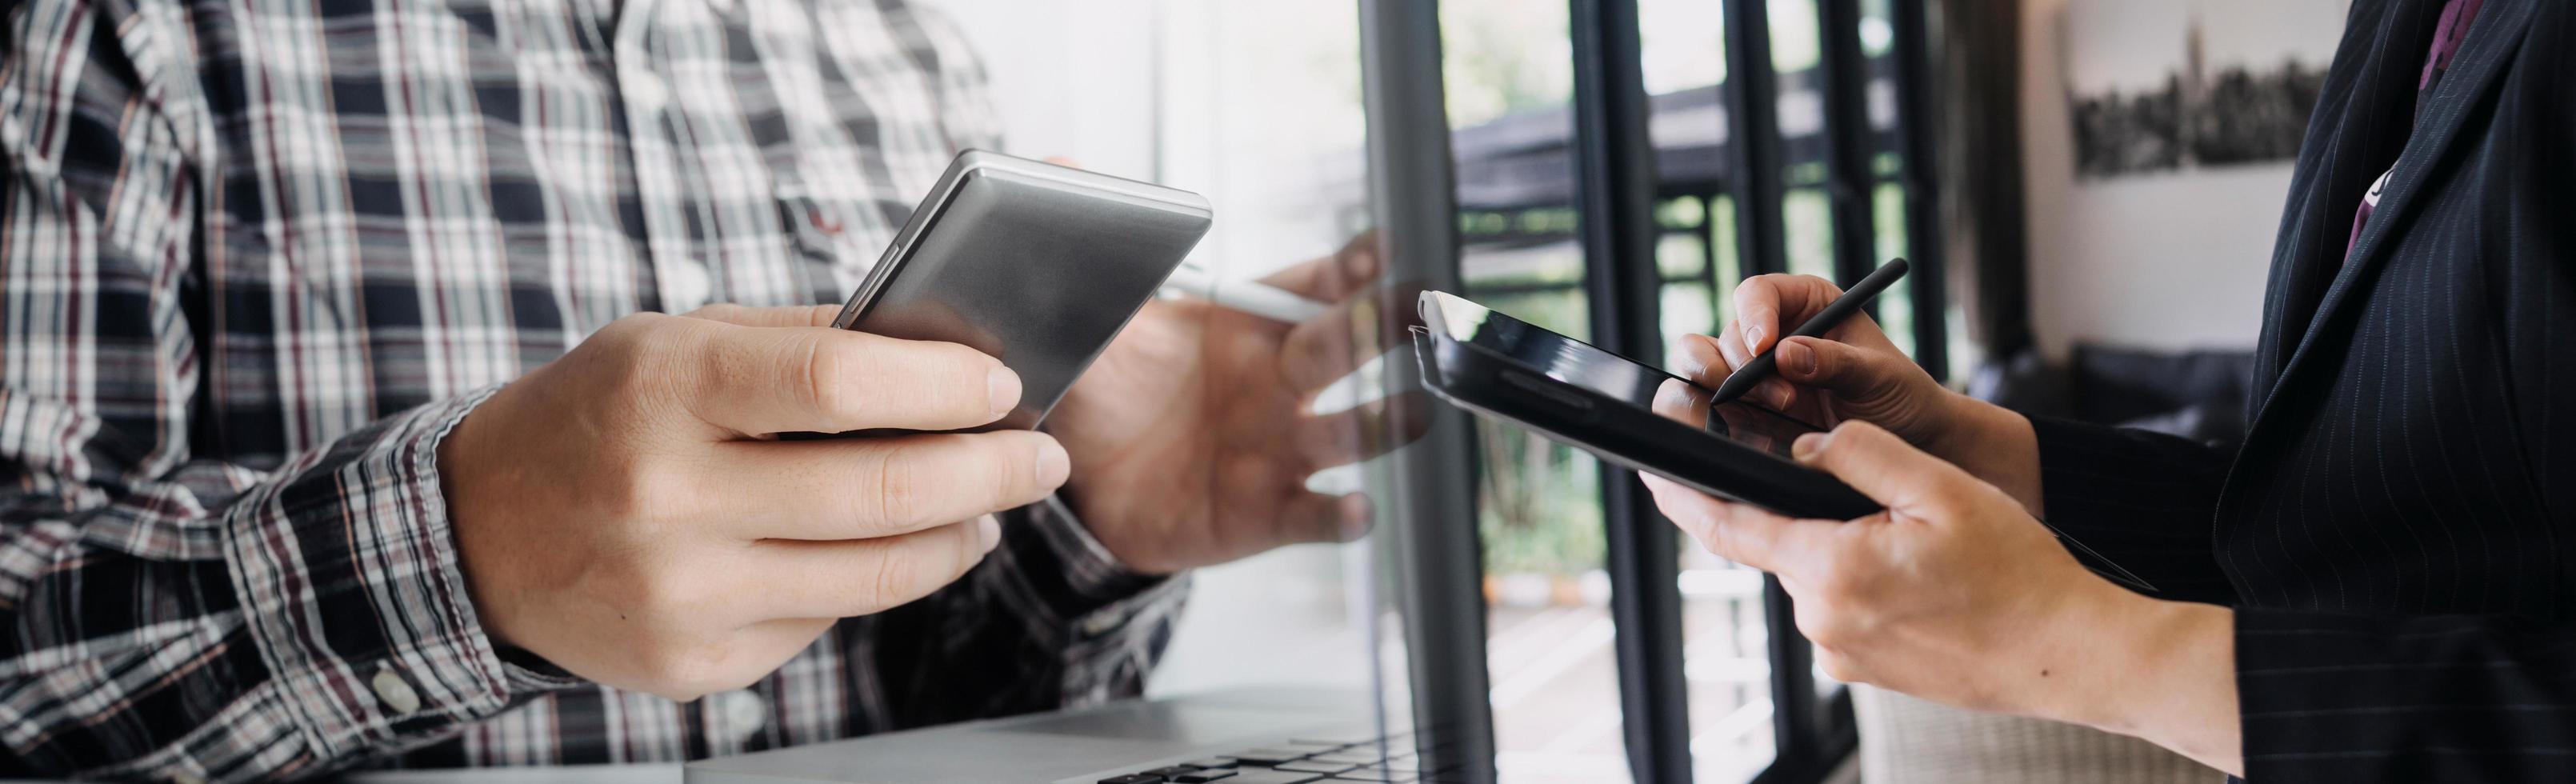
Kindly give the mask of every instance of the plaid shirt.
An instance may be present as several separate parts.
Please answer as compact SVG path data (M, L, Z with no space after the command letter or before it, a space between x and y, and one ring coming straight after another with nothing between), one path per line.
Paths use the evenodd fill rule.
M478 400L623 314L728 301L761 306L836 302L855 285L955 150L995 140L981 73L944 19L892 0L18 0L9 4L0 90L0 684L0 772L184 780L284 779L361 766L557 764L679 760L1132 695L1160 648L1183 588L1123 571L1055 501L1017 513L1002 547L964 579L922 602L845 621L754 688L683 704L580 682L489 641L467 599L435 469L435 444Z

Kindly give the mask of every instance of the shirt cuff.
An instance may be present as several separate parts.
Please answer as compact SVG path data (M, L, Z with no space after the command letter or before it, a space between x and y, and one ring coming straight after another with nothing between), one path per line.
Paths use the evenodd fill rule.
M1003 540L1014 548L1015 559L1024 566L1021 572L1056 617L1076 621L1086 633L1095 633L1110 620L1096 617L1101 611L1135 603L1134 599L1184 581L1167 576L1145 575L1126 566L1090 533L1061 496L1053 496L1023 509L1022 535ZM1039 564L1052 564L1055 569L1042 568Z
M1068 704L1076 705L1116 698L1135 691L1168 642L1171 626L1185 602L1189 581L1186 575L1158 576L1138 573L1122 563L1091 535L1060 496L1021 509L1017 535L1006 533L1003 541L1016 567L1011 573L1025 583L1019 595L1033 598L1048 617L1031 620L1055 627L1062 636L1059 641L1068 668L1063 685Z
M570 685L577 680L502 662L482 628L465 582L437 468L437 445L465 415L498 389L497 385L388 417L296 459L229 511L224 521L229 569L250 633L313 751L321 759L347 759L497 713L518 693Z

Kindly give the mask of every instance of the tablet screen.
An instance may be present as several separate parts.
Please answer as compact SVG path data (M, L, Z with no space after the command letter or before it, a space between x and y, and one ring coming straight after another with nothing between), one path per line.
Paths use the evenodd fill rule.
M1488 350L1536 374L1592 391L1752 447L1786 457L1796 436L1822 429L1778 412L1739 400L1711 407L1712 391L1654 367L1632 360L1445 293L1437 292L1440 323L1430 326L1446 331L1452 339Z

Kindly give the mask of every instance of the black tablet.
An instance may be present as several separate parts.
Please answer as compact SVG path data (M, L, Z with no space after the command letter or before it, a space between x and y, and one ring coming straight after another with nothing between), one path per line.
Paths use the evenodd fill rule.
M1423 293L1419 304L1426 329L1416 337L1426 384L1436 395L1479 415L1515 424L1632 469L1659 475L1702 491L1801 518L1852 519L1880 511L1881 505L1827 474L1798 464L1789 457L1792 441L1818 426L1754 404L1738 401L1712 406L1711 391L1657 368L1510 317L1451 294L1433 291Z
M1655 367L1527 323L1450 294L1430 290L1419 301L1424 323L1414 336L1425 383L1436 395L1480 416L1512 423L1630 469L1662 476L1701 491L1795 517L1848 520L1879 512L1884 507L1828 474L1797 464L1790 456L1791 442L1819 426L1742 400L1712 406L1713 392ZM2090 569L2112 581L2152 593L2154 586L2050 525L2051 532Z

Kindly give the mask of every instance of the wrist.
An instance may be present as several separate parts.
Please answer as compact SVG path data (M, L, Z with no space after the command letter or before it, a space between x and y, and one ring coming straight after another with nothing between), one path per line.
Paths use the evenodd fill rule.
M2218 718L2234 719L2233 628L2231 611L2219 606L2149 598L2106 583L2087 600L2083 615L2067 618L2066 631L2078 641L2087 677L2074 688L2055 690L2043 703L2041 715L2114 733L2142 737L2172 747L2163 730L2176 724L2206 724Z
M2022 504L2032 516L2043 517L2037 435L2026 415L1963 394L1948 392L1940 400L1941 414L1934 419L1943 425L1921 446L1926 452L1951 463L2006 492Z

